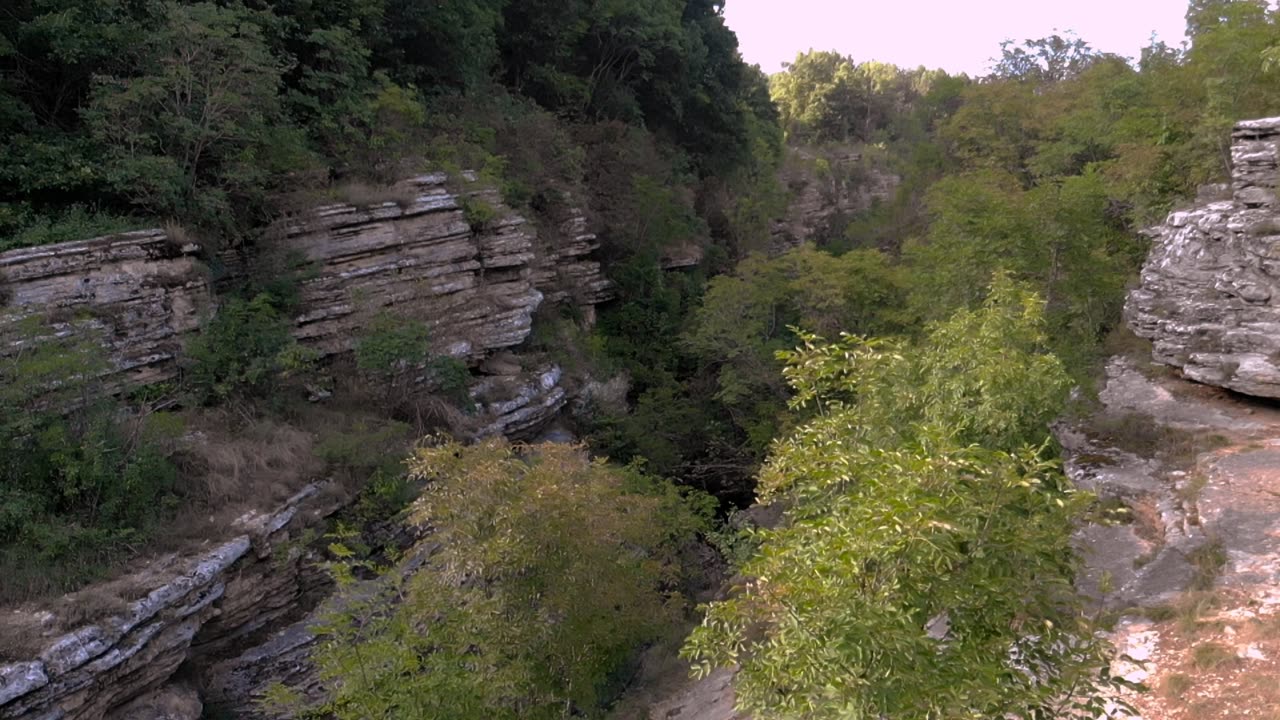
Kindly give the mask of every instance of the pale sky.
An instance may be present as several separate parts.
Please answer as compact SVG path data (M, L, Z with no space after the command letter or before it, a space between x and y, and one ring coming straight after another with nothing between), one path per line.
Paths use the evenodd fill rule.
M858 61L877 60L908 67L924 66L973 75L985 74L1003 39L1025 40L1073 30L1097 50L1136 58L1153 33L1173 47L1184 40L1186 0L727 0L724 13L728 24L738 34L744 59L773 74L802 50L835 50Z

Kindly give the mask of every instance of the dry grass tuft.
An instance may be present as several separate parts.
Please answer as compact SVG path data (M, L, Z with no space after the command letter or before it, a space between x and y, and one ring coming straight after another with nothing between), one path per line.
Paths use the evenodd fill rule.
M1190 690L1193 685L1193 681L1189 676L1179 673L1175 673L1166 677L1162 685L1162 692L1165 697L1171 699L1180 699Z
M1218 593L1190 591L1183 593L1174 603L1145 609L1143 615L1156 622L1175 621L1177 628L1184 636L1193 637L1205 629L1214 629L1217 624L1206 619L1222 607L1224 600Z
M231 433L225 429L234 426L239 418L220 412L203 415L199 420L195 440L183 452L189 461L182 493L199 505L216 507L249 501L256 507L266 507L287 498L323 469L314 456L314 436L295 427L267 420L258 420Z
M1239 659L1231 648L1221 643L1213 642L1208 642L1195 647L1192 652L1192 663L1198 670L1213 670L1237 663Z

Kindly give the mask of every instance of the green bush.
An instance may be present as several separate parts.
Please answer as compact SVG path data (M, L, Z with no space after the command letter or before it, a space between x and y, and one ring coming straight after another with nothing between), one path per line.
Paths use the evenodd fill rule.
M295 371L307 362L296 350L296 342L290 334L290 323L283 314L274 295L262 293L249 300L234 298L226 302L188 346L185 377L188 387L201 403L212 403L254 396L265 396L286 366Z
M707 504L690 500L667 484L589 459L580 448L547 444L524 451L494 439L472 447L453 443L419 450L409 462L414 476L429 484L417 508L418 519L436 529L427 542L440 548L424 568L405 580L387 576L390 597L353 593L348 606L328 619L315 657L333 697L326 709L338 718L404 717L446 717L462 720L563 718L568 708L592 717L616 690L615 676L645 643L657 638L683 614L681 547L706 526ZM355 557L338 542L331 548L338 557ZM287 693L275 692L276 701L297 701Z
M375 317L356 343L355 356L357 368L363 372L385 379L393 377L422 364L428 355L428 332L425 324L383 312Z
M174 442L184 429L175 417L164 413L134 414L102 392L95 382L102 352L93 335L81 328L64 338L34 342L27 352L0 357L0 571L6 579L0 586L0 602L18 601L41 595L69 591L101 575L110 564L131 553L160 519L173 499L176 468L170 458ZM18 325L27 340L44 334L40 325L30 323Z
M0 252L13 249L82 240L134 230L147 226L147 219L113 215L95 211L80 205L72 205L63 212L54 216L39 216L18 224L14 232L7 237L0 237ZM0 225L0 233L4 227Z
M475 409L474 402L469 393L472 376L468 365L462 360L445 356L438 356L431 359L427 364L428 376L433 385L448 399L459 408L469 412Z
M480 198L467 196L459 199L459 204L464 214L465 219L473 232L480 232L488 228L498 217L497 210L488 202Z

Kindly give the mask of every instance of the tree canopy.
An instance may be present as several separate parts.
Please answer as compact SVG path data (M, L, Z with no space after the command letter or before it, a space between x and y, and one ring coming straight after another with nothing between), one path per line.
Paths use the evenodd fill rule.
M809 335L800 351L784 353L796 410L812 408L814 417L775 444L759 480L762 501L782 503L787 515L779 528L759 531L760 550L740 569L749 582L732 598L713 603L684 650L704 675L714 666L736 665L739 707L772 718L815 718L1056 717L1097 717L1104 701L1096 686L1107 655L1074 597L1070 526L1083 501L1048 458L1047 423L1059 410L1069 382L1058 360L1045 352L1042 301L1005 278L998 278L983 306L935 325L917 342L870 340L852 336L831 343Z

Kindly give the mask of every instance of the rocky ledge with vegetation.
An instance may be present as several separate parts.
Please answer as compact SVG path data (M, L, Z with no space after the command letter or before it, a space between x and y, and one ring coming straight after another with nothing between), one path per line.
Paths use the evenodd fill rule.
M388 717L1066 717L1238 713L1269 707L1257 670L1270 662L1270 410L1112 356L1133 351L1121 321L1127 289L1135 328L1190 378L1254 392L1267 388L1268 216L1275 164L1274 122L1258 120L1231 131L1237 119L1275 114L1280 14L1253 0L1197 0L1189 6L1187 47L1152 43L1135 62L1098 52L1073 36L1008 43L983 79L808 52L771 79L742 61L718 1L409 0L308 1L44 0L0 8L0 340L0 718ZM1213 183L1237 183L1170 219L1152 253L1148 227ZM1150 665L1112 665L1115 647ZM681 694L690 666L707 682Z

